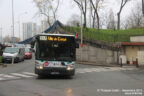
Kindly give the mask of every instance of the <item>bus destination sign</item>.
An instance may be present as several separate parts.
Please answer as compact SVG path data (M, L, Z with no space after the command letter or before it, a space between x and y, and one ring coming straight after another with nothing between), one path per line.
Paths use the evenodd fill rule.
M66 37L62 37L58 36L59 37L47 36L40 36L40 40L47 41L53 41L66 42L67 40L67 38Z

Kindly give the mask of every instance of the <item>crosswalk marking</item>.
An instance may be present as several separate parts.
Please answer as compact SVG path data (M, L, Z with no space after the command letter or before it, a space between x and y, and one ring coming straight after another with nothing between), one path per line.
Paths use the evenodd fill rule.
M5 74L0 74L0 76L3 76Z
M38 76L36 74L28 72L23 72L23 74L27 75Z
M33 76L24 75L24 74L15 73L11 73L11 75L22 77L26 78L33 77Z
M15 76L10 75L3 75L3 77L8 78L20 78Z
M5 80L4 78L0 78L0 81Z
M120 71L131 70L135 70L138 68L127 68L113 67L99 67L95 68L80 68L76 69L76 74L93 73L91 72L101 72L116 71ZM0 74L0 81L10 80L14 80L24 78L31 78L37 76L35 73L27 72L23 72L19 73L14 73L4 74Z

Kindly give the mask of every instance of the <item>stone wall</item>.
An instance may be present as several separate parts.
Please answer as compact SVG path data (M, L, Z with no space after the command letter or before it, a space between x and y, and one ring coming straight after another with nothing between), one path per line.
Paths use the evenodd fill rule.
M77 57L77 61L92 62L100 64L113 64L117 63L117 53L118 52L107 49L99 48L88 45L85 45L82 49L80 46L79 50L78 48L76 53Z

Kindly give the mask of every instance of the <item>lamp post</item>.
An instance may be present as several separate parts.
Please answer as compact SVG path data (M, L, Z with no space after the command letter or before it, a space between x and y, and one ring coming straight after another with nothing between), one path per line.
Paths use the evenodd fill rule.
M144 15L144 0L142 0L142 7L143 17Z
M81 45L80 43L81 47L81 60L82 62L83 51L82 53L83 41L83 30L82 17L82 8L81 10ZM82 0L81 3L82 5Z
M3 43L2 36L2 28L1 26L0 30L1 42L2 43Z
M20 19L20 17L25 14L27 14L27 12L23 12L25 13L20 14L18 18L19 22L18 21L19 25L19 38L21 38L21 27L20 29L21 25L20 22L21 24Z
M14 3L13 5L13 0L12 1L12 41L14 45L14 5L13 7Z

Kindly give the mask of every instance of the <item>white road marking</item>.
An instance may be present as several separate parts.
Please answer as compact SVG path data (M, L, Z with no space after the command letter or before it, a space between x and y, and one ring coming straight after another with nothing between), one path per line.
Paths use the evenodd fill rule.
M92 72L90 73L95 72L101 72L116 71L120 71L131 70L135 70L138 68L127 68L113 67L101 67L103 68L99 67L97 68L80 68L76 69L76 74L81 74L88 73ZM21 73L14 73L4 74L0 74L0 81L11 80L13 80L23 78L30 78L38 75L36 75L36 74L28 72L23 72Z
M0 76L3 76L5 74L0 74Z
M23 74L27 75L38 76L36 74L28 72L23 72Z
M0 78L0 81L5 80L4 78Z
M11 75L18 76L18 77L22 77L26 78L33 77L33 76L24 75L24 74L15 73L11 73Z
M10 75L5 75L2 77L7 78L12 78L17 79L21 77L18 77Z

